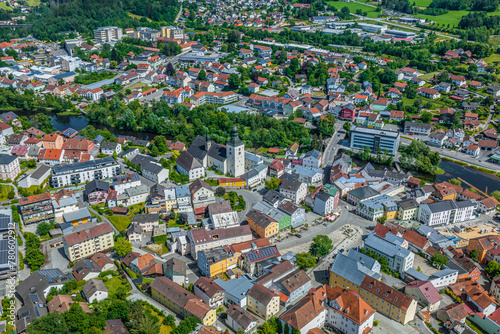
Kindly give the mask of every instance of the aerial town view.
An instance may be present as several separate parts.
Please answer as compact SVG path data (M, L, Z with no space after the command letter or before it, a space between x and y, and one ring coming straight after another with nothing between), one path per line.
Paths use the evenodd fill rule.
M0 334L424 334L500 334L500 0L0 0Z

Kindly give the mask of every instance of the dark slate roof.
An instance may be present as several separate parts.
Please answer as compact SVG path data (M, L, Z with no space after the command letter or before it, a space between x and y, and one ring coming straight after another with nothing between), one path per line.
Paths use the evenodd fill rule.
M0 165L5 165L9 164L14 161L17 157L5 154L0 154Z
M302 184L302 182L294 180L286 179L284 179L280 186L280 189L284 189L291 190L297 192L300 187Z
M109 189L109 184L106 182L95 179L94 180L85 185L85 194L87 194L87 195L95 191L108 191Z
M197 159L199 160L203 160L206 156L208 152L206 138L205 138L201 136L197 136L193 142L189 146L187 152Z
M362 200L364 199L378 195L379 195L379 192L373 189L369 186L365 186L349 191L349 194L353 196Z
M185 151L181 153L181 154L177 159L177 164L185 170L190 171L194 169L202 167L202 166L195 157L188 152L189 151Z

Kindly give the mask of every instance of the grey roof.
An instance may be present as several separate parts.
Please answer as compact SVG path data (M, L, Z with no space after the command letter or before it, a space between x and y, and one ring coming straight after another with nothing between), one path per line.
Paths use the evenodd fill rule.
M132 223L143 223L158 222L159 220L159 214L157 213L155 214L143 214L135 215L132 219Z
M326 203L332 196L329 194L322 191L321 191L315 196L315 200L321 200L321 201Z
M300 165L296 165L293 170L294 172L300 175L304 175L311 178L318 174L323 174L323 169L319 168L308 168Z
M235 322L244 330L248 328L252 322L257 322L257 319L250 313L239 306L237 305L233 305L228 308L226 312L227 316L231 318Z
M17 159L17 157L6 154L0 154L0 165L7 165L11 163L12 162Z
M434 213L442 212L456 209L457 207L454 201L452 200L447 200L443 201L426 204L431 212Z
M88 300L91 296L100 291L104 292L108 292L108 290L102 280L95 279L91 279L88 281L82 287L82 292Z
M188 184L183 186L179 186L175 187L176 197L177 199L185 197L190 197L190 193Z
M133 151L138 151L138 148L134 147L134 148L127 149L126 151L123 151L117 155L120 157L122 157L128 155L130 153L135 152Z
M441 270L432 274L430 277L430 279L437 278L445 277L446 276L451 275L458 271L459 270L447 268L442 270Z
M365 246L375 250L381 253L386 255L391 258L395 257L396 255L405 258L411 255L412 253L411 251L400 246L398 246L391 242L379 237L375 234L370 233L364 242Z
M258 175L258 172L254 169L252 169L246 173L241 175L240 178L242 178L246 180L248 180Z
M405 272L405 275L411 276L411 277L415 278L415 280L423 281L427 281L429 278L428 276L412 268L411 268Z
M150 189L150 197L157 197L157 196L161 197L165 197L165 189L162 185L158 184L154 184Z
M207 139L201 136L197 136L193 142L189 145L187 152L191 154L194 157L199 160L203 160L206 156L208 152L207 145Z
M418 208L419 205L417 201L413 199L406 199L408 200L403 200L396 203L401 207L401 208L405 210L409 209Z
M405 127L413 127L422 128L428 130L426 129L431 129L431 124L417 122L407 121L405 123Z
M378 266L380 266L377 260L356 250L351 248L348 253L347 256L350 258L359 262L364 266L370 269L372 269Z
M85 185L85 194L87 194L87 195L95 191L100 191L98 190L104 191L108 191L109 189L109 184L106 182L95 179Z
M281 203L285 198L286 197L281 194L273 190L268 190L265 194L264 193L263 200L273 205L276 203Z
M364 187L357 188L350 191L349 192L350 195L355 197L361 200L362 201L367 198L373 197L379 195L380 193L369 186L362 186Z
M71 222L85 218L88 218L92 216L90 212L87 208L83 208L78 210L73 211L63 214L64 220L67 222Z
M225 161L225 160L227 156L226 148L212 141L208 154L210 157L220 161Z
M135 196L140 194L149 193L149 188L145 185L143 184L139 185L140 186L125 189L125 191L129 197Z
M107 157L105 158L99 159L81 162L63 165L57 165L53 167L52 173L55 175L61 174L68 173L78 170L93 169L100 168L101 166L117 164L116 160L112 157Z
M224 281L220 279L215 279L215 283L219 285L226 293L231 295L240 300L245 299L249 290L253 287L253 283L245 274L239 278L233 279L228 281Z
M357 126L352 126L350 130L351 133L360 133L368 135L378 135L382 136L395 138L399 137L399 132L395 131L384 130L380 130L372 128L363 127Z
M234 128L232 130L231 138L227 144L233 147L235 147L242 146L243 144L238 135L238 129L235 125Z
M118 147L119 143L111 142L106 142L102 143L100 147L102 148L100 149L111 149L115 150Z
M474 200L463 200L465 201L461 201L455 202L457 209L469 207L473 206L475 207L477 206L477 202Z
M37 170L30 175L31 178L35 179L39 179L44 176L47 172L48 171L50 171L51 167L43 164L41 164Z
M438 140L443 140L446 136L446 134L442 133L434 132L429 135L430 138L434 138Z
M340 253L336 257L335 262L331 266L331 271L336 274L345 279L359 286L362 282L366 275L378 280L382 277L378 272L373 271L367 267L363 265L363 263L344 255Z
M146 161L141 164L141 169L144 170L148 171L155 174L158 174L164 170L164 168L155 161L155 163L154 163L150 161Z
M317 160L321 158L322 157L322 153L316 150L311 150L305 154L304 158L312 158Z
M190 171L197 168L201 168L202 166L198 161L198 160L193 157L188 151L185 151L181 153L181 154L177 159L177 164L185 170Z
M284 179L280 186L280 189L291 190L295 192L297 192L302 185L303 183L299 181L296 180Z

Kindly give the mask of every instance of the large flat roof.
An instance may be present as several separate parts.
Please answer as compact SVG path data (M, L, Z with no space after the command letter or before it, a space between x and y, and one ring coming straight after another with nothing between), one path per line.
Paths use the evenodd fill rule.
M352 132L354 132L362 134L383 136L395 138L399 137L399 132L395 131L387 130L382 130L371 128L356 126L352 126L350 130Z

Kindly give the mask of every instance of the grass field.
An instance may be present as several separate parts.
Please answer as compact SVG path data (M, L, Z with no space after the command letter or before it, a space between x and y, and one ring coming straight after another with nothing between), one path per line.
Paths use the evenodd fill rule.
M29 0L25 3L29 6L39 6L41 1L39 0Z
M9 11L13 11L13 8L9 6L6 6L8 5L4 2L0 2L0 9L9 10Z
M492 55L485 58L484 57L484 61L488 63L489 64L493 63L500 62L500 55L498 54L492 54Z
M331 5L340 10L344 7L350 8L349 9L351 13L356 13L356 10L360 9L364 12L366 11L368 15L366 16L373 18L377 18L379 14L380 13L376 12L376 8L358 3L348 2L347 3L343 2L329 1L327 5Z
M454 27L458 26L458 24L463 16L467 15L470 11L463 10L459 11L450 11L446 14L441 15L437 16L418 14L413 16L426 19L429 21L434 21L439 24L449 25ZM496 16L494 15L500 16L500 10L493 12L488 12L487 15L490 16ZM430 2L430 0L416 0L417 6L421 6L424 7L424 5L417 5L421 2Z
M142 82L137 82L139 83L136 83L126 88L132 90L136 88L140 88L142 89L143 87L147 87L147 84Z
M140 19L144 17L139 15L138 15L128 12L127 13L128 15L133 18L140 20ZM151 22L152 20L148 18L146 18L148 22Z
M420 7L427 7L431 4L432 0L415 0L411 2L409 2L413 5L414 2L415 4L415 6Z
M118 276L115 276L105 282L104 283L108 290L110 295L115 295L117 291L120 287L123 287L125 291L130 291L130 286L126 279L122 279L122 278Z
M121 231L125 231L131 223L132 216L131 216L112 215L114 216L106 216L109 220L115 227L117 229L121 232Z
M0 201L3 201L1 202L8 200L8 194L12 188L11 186L5 185L1 185L0 188Z

